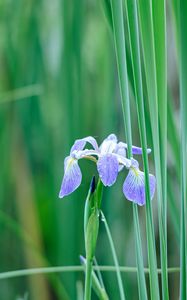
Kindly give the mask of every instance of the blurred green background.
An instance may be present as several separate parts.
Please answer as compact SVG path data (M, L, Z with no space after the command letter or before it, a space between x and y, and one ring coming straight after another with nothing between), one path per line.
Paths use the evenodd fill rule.
M109 133L114 133L124 141L124 132L112 31L110 23L111 18L106 1L82 0L67 1L17 0L1 0L0 5L0 186L0 272L43 266L80 265L79 254L85 255L83 232L83 209L89 183L96 170L91 162L80 162L83 178L80 188L72 195L60 200L58 195L63 174L63 161L75 139L90 135L94 136L100 143ZM168 11L168 54L168 87L169 91L168 112L168 175L168 212L168 256L169 266L178 266L179 232L178 186L179 168L177 161L179 151L178 132L178 88L173 18L170 5ZM33 299L37 300L60 299L79 299L84 281L84 275L81 271L47 276L40 275L0 280L0 299ZM135 266L134 238L132 216L132 204L125 199L122 192L122 184L125 177L124 172L113 187L104 190L103 209L108 221L115 243L120 265ZM101 223L97 251L97 260L100 265L113 264L108 242L104 228ZM134 103L131 64L128 56L129 77L131 92L131 102L133 145L140 145L136 111ZM123 278L128 299L138 299L138 294L136 273L124 273ZM104 272L103 277L110 299L119 299L115 272ZM145 208L141 208L139 212L141 225L142 241L145 263L147 267L147 256L145 236ZM173 291L171 299L175 299L178 292L178 274L170 274L169 281ZM147 124L148 145L152 148L149 114L145 101ZM155 196L153 205L156 234L158 240L157 204ZM150 157L150 169L154 174L153 153ZM157 240L159 261L159 245Z

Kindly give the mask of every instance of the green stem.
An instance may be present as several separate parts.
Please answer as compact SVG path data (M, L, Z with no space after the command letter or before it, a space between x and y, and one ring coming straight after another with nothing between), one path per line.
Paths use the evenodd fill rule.
M95 255L95 250L97 242L98 233L99 227L99 212L98 207L102 206L101 205L102 197L102 186L103 186L100 180L98 181L96 191L95 188L95 178L93 178L90 187L87 198L85 203L84 218L84 232L85 238L86 260L86 264L85 285L85 300L90 300L91 298L92 275L92 271L93 259Z
M91 298L91 293L92 277L92 261L88 259L86 261L86 273L85 288L85 294L84 299L86 300L90 300Z
M117 257L113 241L110 231L110 230L105 217L102 211L101 212L102 220L104 223L107 234L108 239L110 244L111 249L114 262L116 270L118 285L119 286L120 298L123 300L125 300L125 295L124 293L122 280L120 271Z
M9 279L17 277L28 276L40 274L60 273L69 272L82 272L86 269L82 266L78 266L74 265L76 266L65 266L51 267L37 268L33 268L18 270L4 272L0 273L0 280ZM99 270L103 272L116 272L116 267L114 266L93 266L93 270ZM138 272L136 267L120 266L119 267L119 271L122 272L134 273ZM168 273L176 273L180 272L180 268L178 267L172 267L167 269ZM145 273L149 273L151 271L147 268L143 268ZM161 274L161 269L157 269L158 274Z
M106 293L104 285L101 277L101 274L98 278L95 271L93 269L92 271L92 285L93 289L100 300L108 300L108 297ZM86 260L85 258L81 256L80 258L82 263L85 268L86 271ZM96 265L97 269L96 268L97 273L99 272L100 274L100 271L98 267L98 265ZM95 269L93 266L92 269L94 268Z

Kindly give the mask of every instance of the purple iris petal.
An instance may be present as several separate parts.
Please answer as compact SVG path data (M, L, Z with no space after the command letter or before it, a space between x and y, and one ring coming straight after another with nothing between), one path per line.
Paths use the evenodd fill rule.
M135 160L131 159L127 159L127 158L115 153L114 155L116 156L119 164L118 169L118 171L121 171L122 170L124 166L129 169L134 163L133 161Z
M116 149L117 141L117 136L116 138L115 134L111 134L105 139L104 140L100 146L100 151L102 154L111 153Z
M146 200L145 195L145 178L144 173L139 170L140 169L131 168L127 176L123 185L123 192L126 198L131 201L141 206L145 204ZM156 182L156 180L154 176L150 174L149 177L150 191L151 199L153 198L155 190Z
M101 180L105 186L109 186L113 185L116 180L118 173L118 161L115 155L113 154L107 154L100 157L97 163L97 167Z
M95 138L94 138L90 136L80 139L77 139L71 149L70 153L71 153L76 150L79 151L79 150L83 150L84 146L85 148L86 142L88 142L92 145L95 150L99 149L98 148L97 142L96 142Z
M64 175L60 190L59 197L62 198L67 195L68 195L77 189L81 183L82 177L81 171L78 165L78 164L77 160L76 160L70 156L66 158L64 164Z
M139 155L143 154L142 153L142 148L134 146L132 146L132 154ZM118 148L120 149L124 148L126 151L127 147L127 144L122 142L119 142L117 146L117 150ZM147 154L151 153L151 149L148 148L147 150Z
M131 166L135 168L136 170L140 172L139 169L139 165L138 161L133 158L131 158Z
M150 174L149 175L149 179L150 189L150 193L151 201L153 199L155 191L156 185L156 179L154 175Z
M142 153L142 148L134 146L132 146L132 153L136 155L141 155ZM147 150L147 154L149 154L151 151L152 150L148 148Z
M119 142L116 147L115 153L123 157L126 157L126 148L124 147L124 143L120 142Z
M117 138L115 134L111 134L104 140L111 140L117 142Z

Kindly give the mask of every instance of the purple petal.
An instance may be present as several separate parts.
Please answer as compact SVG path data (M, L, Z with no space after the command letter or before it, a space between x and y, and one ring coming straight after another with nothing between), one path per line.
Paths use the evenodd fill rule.
M126 147L124 146L125 144L121 142L120 141L117 145L115 152L117 154L123 157L126 157Z
M77 160L76 160L70 156L69 156L65 159L64 166L64 175L61 186L59 197L62 198L67 195L68 195L77 189L81 183L82 177L81 171L78 165L78 164Z
M86 142L88 142L92 145L95 150L98 150L98 146L96 141L95 138L94 138L90 136L80 139L77 139L71 149L70 154L75 150L80 151L78 150L83 150L84 146L85 148Z
M115 155L111 154L107 154L100 157L97 163L97 167L101 180L105 186L109 186L113 185L116 180L118 173L118 161Z
M131 166L135 168L135 170L136 168L138 172L139 169L139 164L137 160L133 158L131 158ZM140 172L140 171L139 170L139 172Z
M156 185L156 179L154 175L150 174L149 175L149 179L150 189L150 193L151 201L153 199L155 191Z
M111 134L104 140L111 140L117 142L117 138L115 134Z
M142 153L142 148L134 146L132 146L132 153L136 155L141 155ZM151 151L152 150L148 148L147 150L147 154L149 154Z
M119 164L118 169L120 171L122 170L124 166L129 169L133 164L132 161L132 159L127 159L126 157L119 155L115 153L114 155L115 155L117 159Z
M137 155L141 155L142 153L142 148L134 146L132 146L132 154ZM122 149L122 148L127 149L127 144L122 142L119 142L118 145L118 147ZM148 148L147 151L147 153L148 155L151 151L152 150Z
M102 154L111 153L116 149L117 143L117 136L116 138L115 134L110 134L107 138L103 140L102 144L100 146L100 150Z
M127 176L123 185L123 192L126 198L131 201L141 206L145 204L146 200L145 193L145 178L144 173L139 170L140 169L131 168ZM154 176L150 174L149 175L150 191L151 199L153 198L155 190L156 182L156 180Z

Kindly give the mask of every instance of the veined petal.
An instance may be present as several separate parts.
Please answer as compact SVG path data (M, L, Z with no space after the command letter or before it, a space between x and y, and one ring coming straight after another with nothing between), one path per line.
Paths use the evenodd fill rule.
M81 183L82 180L82 176L80 168L79 168L77 160L71 157L71 156L67 156L64 162L64 175L61 186L59 197L62 198L67 195L68 195L77 189Z
M111 134L105 139L104 140L100 146L100 149L101 155L104 154L110 153L114 152L114 151L116 148L117 142L117 138L115 134Z
M91 144L95 150L98 150L98 145L95 139L96 138L94 138L90 136L80 139L77 139L71 149L70 154L74 151L76 150L78 151L83 150L83 149L88 141Z
M126 198L131 201L141 206L145 204L146 200L145 193L145 178L144 173L140 171L141 170L135 168L131 168L127 176L123 185L123 192ZM150 174L149 174L150 194L152 199L154 195L156 183L156 180L154 176Z
M99 175L101 179L101 180L105 186L110 186L114 184L116 180L118 173L118 166L119 164L117 159L115 155L113 154L107 154L100 157L97 163L97 167Z

